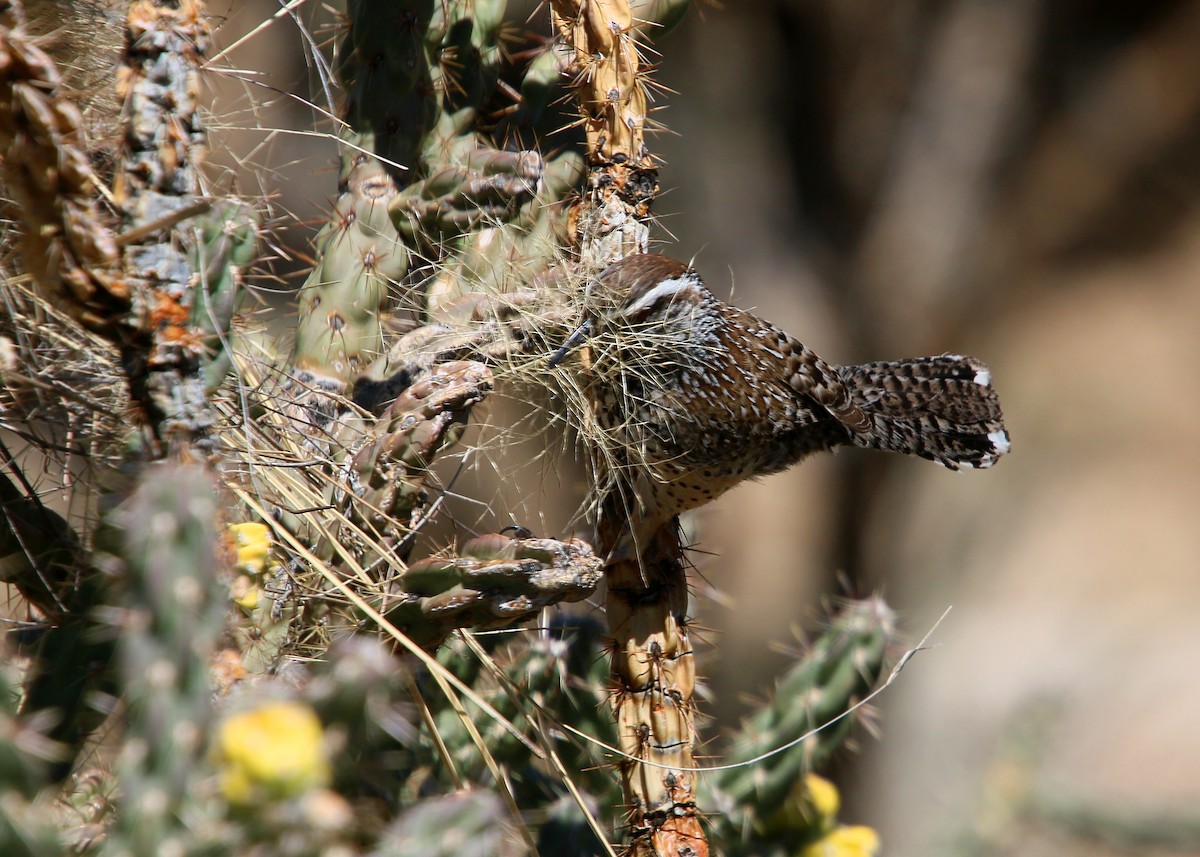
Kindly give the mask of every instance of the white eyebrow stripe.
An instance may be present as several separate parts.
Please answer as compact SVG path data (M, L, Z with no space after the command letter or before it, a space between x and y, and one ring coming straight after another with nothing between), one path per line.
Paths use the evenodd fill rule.
M677 294L682 291L695 288L698 284L698 279L694 273L689 273L681 277L666 279L662 281L632 304L624 308L623 312L629 316L652 305L664 296Z

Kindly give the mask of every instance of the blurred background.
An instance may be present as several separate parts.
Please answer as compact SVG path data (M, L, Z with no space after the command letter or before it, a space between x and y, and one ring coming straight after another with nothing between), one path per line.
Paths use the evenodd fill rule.
M710 285L779 323L831 361L848 362L950 352L975 353L991 365L1015 449L991 472L955 474L916 461L848 452L735 491L698 516L707 576L732 597L732 609L700 609L722 651L708 666L725 718L738 695L768 682L780 663L763 654L846 577L855 591L883 591L915 641L952 605L933 642L878 703L881 741L866 736L840 772L850 803L844 817L878 826L890 855L1200 853L1200 455L1194 442L1200 408L1200 3L1033 0L863 3L850 0L800 0L703 7L664 41L660 80L680 94L664 98L664 188L658 208L681 256L693 255Z
M793 625L813 626L837 594L882 592L899 613L909 643L917 641L953 606L924 652L877 702L879 739L865 732L834 774L845 790L844 820L877 826L889 854L1200 854L1200 454L1195 443L1200 410L1200 2L1117 3L1094 0L730 0L700 7L659 43L660 121L671 131L654 138L664 192L657 204L662 250L695 262L713 290L777 322L834 363L963 351L987 360L1003 400L1015 451L991 472L955 474L922 462L849 451L739 489L693 517L699 572L726 597L697 599L696 612L709 647L701 663L716 699L706 703L712 752L720 753L719 726L744 715L789 659L772 644L791 641ZM295 23L284 18L230 55L257 80L215 79L217 119L230 130L214 144L214 162L247 163L292 217L281 248L299 268L313 222L333 194L335 146L315 135L313 111L283 93L305 94L314 76ZM280 8L269 2L211 3L226 46ZM318 44L333 35L318 28L308 34Z

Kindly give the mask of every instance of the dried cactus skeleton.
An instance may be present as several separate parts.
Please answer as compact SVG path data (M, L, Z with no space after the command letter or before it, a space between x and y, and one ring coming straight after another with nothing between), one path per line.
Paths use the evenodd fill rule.
M169 841L187 853L278 847L281 853L404 853L401 841L429 836L446 812L467 813L488 842L504 840L510 823L530 850L606 849L619 810L632 854L707 854L703 810L719 808L723 834L761 843L818 840L831 823L788 811L811 803L800 778L845 730L775 759L764 787L761 768L722 777L706 805L694 759L696 665L689 629L687 560L672 505L630 540L630 481L654 475L600 401L651 397L604 373L605 360L620 359L625 376L652 383L659 341L607 352L603 330L567 359L573 331L598 317L608 263L647 251L658 170L645 139L651 97L642 41L677 20L686 2L554 1L549 11L557 39L541 50L509 55L501 1L421 0L404 5L350 0L335 67L344 95L338 188L299 299L290 354L278 354L239 311L259 249L262 209L204 187L198 78L210 33L200 3L139 0L128 8L119 87L125 101L123 142L110 193L90 166L76 114L14 3L0 1L0 129L6 184L19 206L25 282L5 282L3 402L0 426L25 444L0 477L0 579L22 593L35 627L22 708L0 710L0 755L25 781L19 805L0 802L0 851L10 833L47 855L69 838L85 853L153 853ZM437 469L496 388L559 405L550 420L567 423L588 453L597 542L492 532L431 552L421 539L447 491ZM769 744L791 740L862 698L878 678L893 630L889 611L876 601L847 605L786 680L735 752L745 762ZM99 801L74 832L43 831L33 806L37 791L63 781L118 696L128 701L116 799ZM561 81L573 89L588 150L548 155L499 142L528 134ZM81 501L58 515L26 473L43 457ZM541 636L495 641L455 631L503 628L541 615L550 621ZM588 611L549 615L547 608L592 597L605 580L607 631ZM256 729L292 736L293 745L257 755ZM470 787L495 789L502 801L473 795L429 801L426 795ZM368 628L391 640L403 661L352 636ZM795 695L815 702L803 717L788 715ZM234 708L223 720L210 698L214 688ZM82 779L65 787L69 801L91 791ZM290 771L271 766L289 754L306 761ZM518 87L525 101L497 109Z

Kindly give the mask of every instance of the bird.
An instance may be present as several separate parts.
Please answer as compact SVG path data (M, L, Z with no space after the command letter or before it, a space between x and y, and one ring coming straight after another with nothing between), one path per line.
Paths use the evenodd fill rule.
M954 354L856 365L834 365L774 324L715 297L692 266L661 254L634 254L606 266L586 287L583 320L549 361L552 366L563 364L571 353L586 346L580 384L592 409L610 471L614 470L626 513L637 519L634 533L644 535L675 517L715 499L743 481L784 470L815 453L851 446L920 456L952 470L989 468L1012 448L989 368L975 357Z

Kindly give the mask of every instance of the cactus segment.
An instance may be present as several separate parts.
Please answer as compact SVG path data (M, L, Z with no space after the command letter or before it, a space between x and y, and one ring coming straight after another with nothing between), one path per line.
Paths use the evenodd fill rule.
M582 600L593 593L602 575L602 560L594 555L588 545L578 540L514 539L495 534L475 538L462 547L457 556L430 558L413 563L395 583L393 591L383 602L386 618L417 642L431 648L441 643L453 629L502 627L528 619L549 605Z
M256 211L232 199L217 204L197 221L198 239L193 246L191 266L199 280L191 310L191 325L202 335L204 344L203 371L206 393L210 394L220 387L232 364L230 348L232 320L241 307L246 295L243 278L244 269L257 258L259 221Z
M726 764L745 762L797 739L833 720L870 692L881 678L886 648L894 638L894 614L880 598L847 603L831 621L828 629L780 681L770 701L735 734ZM725 843L743 841L748 833L754 835L748 842L785 844L814 841L826 832L829 812L815 812L803 778L842 745L856 718L846 717L783 752L741 767L720 771L713 784L717 805L722 809L713 834ZM754 853L750 846L734 853Z

